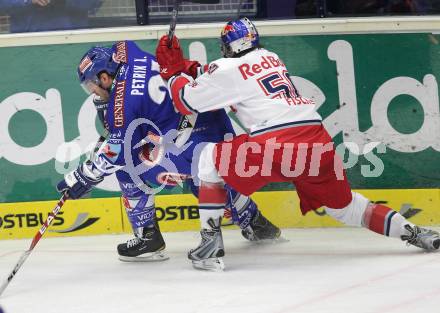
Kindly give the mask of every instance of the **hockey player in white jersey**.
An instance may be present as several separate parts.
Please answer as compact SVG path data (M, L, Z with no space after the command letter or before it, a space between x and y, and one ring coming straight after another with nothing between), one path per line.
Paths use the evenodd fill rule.
M202 182L199 195L202 243L195 249L190 251L188 255L195 267L204 268L206 264L220 264L224 249L219 223L223 213L219 207L224 203L229 186L248 196L270 182L291 182L296 186L302 213L324 207L327 214L347 225L362 226L382 235L399 238L413 245L428 250L437 250L440 245L440 237L437 232L419 227L406 220L401 214L382 204L374 204L362 195L351 190L340 159L336 154L333 142L322 124L322 120L313 101L302 97L292 82L287 69L277 54L260 47L257 29L248 18L227 22L221 33L222 51L224 57L209 64L207 71L195 79L183 73L183 56L177 37L170 46L166 35L160 39L156 52L162 77L169 80L169 87L176 109L183 114L190 114L223 108L230 106L249 133L215 144L208 144L202 152L199 162L199 177Z

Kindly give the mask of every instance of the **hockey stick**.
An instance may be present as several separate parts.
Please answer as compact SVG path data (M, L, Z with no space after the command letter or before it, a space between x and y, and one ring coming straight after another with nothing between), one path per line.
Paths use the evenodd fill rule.
M0 288L0 297L18 271L26 260L46 231L61 209L65 202L68 198L68 194L64 193L58 202L56 206L49 215L44 223L34 237L29 249L24 252L17 263L12 271L7 278L3 283ZM92 154L89 159L93 159L96 153L105 141L109 134L107 130L105 130L103 135L100 136L93 150Z
M52 211L42 226L36 234L33 239L29 249L24 252L17 263L12 271L7 278L3 283L0 288L0 297L4 291L23 264L26 260L46 231L61 209L68 197L67 193L64 193L58 202L56 206Z
M107 129L105 129L103 134L101 135L96 143L94 148L91 152L89 159L89 160L94 161L95 157L97 156L97 152L98 152L102 145L107 139L109 137L109 133Z
M172 41L172 40L174 36L177 20L178 12L180 1L181 0L175 0L174 3L172 14L170 22L169 30L168 35L168 47L171 47Z
M172 40L174 36L176 26L179 7L181 0L175 0L174 2L173 9L171 17L169 30L168 33L168 38L169 42L168 44L170 48L171 46ZM221 2L218 0L191 0L188 2L203 4L215 4Z

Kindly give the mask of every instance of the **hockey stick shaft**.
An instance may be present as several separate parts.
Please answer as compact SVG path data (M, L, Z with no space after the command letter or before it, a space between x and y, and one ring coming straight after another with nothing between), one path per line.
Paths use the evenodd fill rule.
M4 291L28 257L44 234L61 209L68 197L66 192L60 199L57 204L39 230L34 237L28 250L23 253L19 260L14 267L14 268L7 278L3 283L0 288L0 297Z
M172 40L174 36L177 20L179 5L180 1L179 0L175 0L174 3L170 24L168 35L168 44L171 48Z
M174 37L175 30L176 26L179 7L181 0L175 0L174 2L172 14L170 22L170 25L168 35L168 40L169 49L171 46L173 37ZM211 4L218 3L221 1L219 0L192 0L188 2L190 2L204 4Z

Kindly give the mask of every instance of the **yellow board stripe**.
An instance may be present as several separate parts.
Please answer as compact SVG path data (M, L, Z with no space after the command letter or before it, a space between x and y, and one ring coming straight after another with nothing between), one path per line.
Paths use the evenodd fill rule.
M95 198L97 199L68 200L62 210L45 235L49 237L127 233L131 233L131 227L128 221L120 198ZM374 202L380 202L407 216L411 222L421 225L440 225L440 189L384 189L380 190L357 190ZM299 207L299 200L295 191L272 191L270 192L257 192L252 197L266 217L280 227L341 227L340 223L326 215L324 210L320 209L315 212L309 212L306 216L302 216ZM37 201L39 202L0 203L0 239L32 238L57 201ZM177 231L199 230L197 199L193 195L185 194L183 195L168 195L156 196L156 213L162 232Z

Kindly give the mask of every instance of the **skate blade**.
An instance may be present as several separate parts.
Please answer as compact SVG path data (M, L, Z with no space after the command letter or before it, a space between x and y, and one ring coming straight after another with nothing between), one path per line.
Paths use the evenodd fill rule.
M222 258L208 258L210 259L200 260L192 260L192 264L194 268L202 270L206 270L210 271L219 272L224 271L225 267L224 263Z
M134 257L124 256L119 255L119 260L125 262L157 262L164 261L169 259L169 256L162 251L155 251L157 252L148 253L138 256Z

